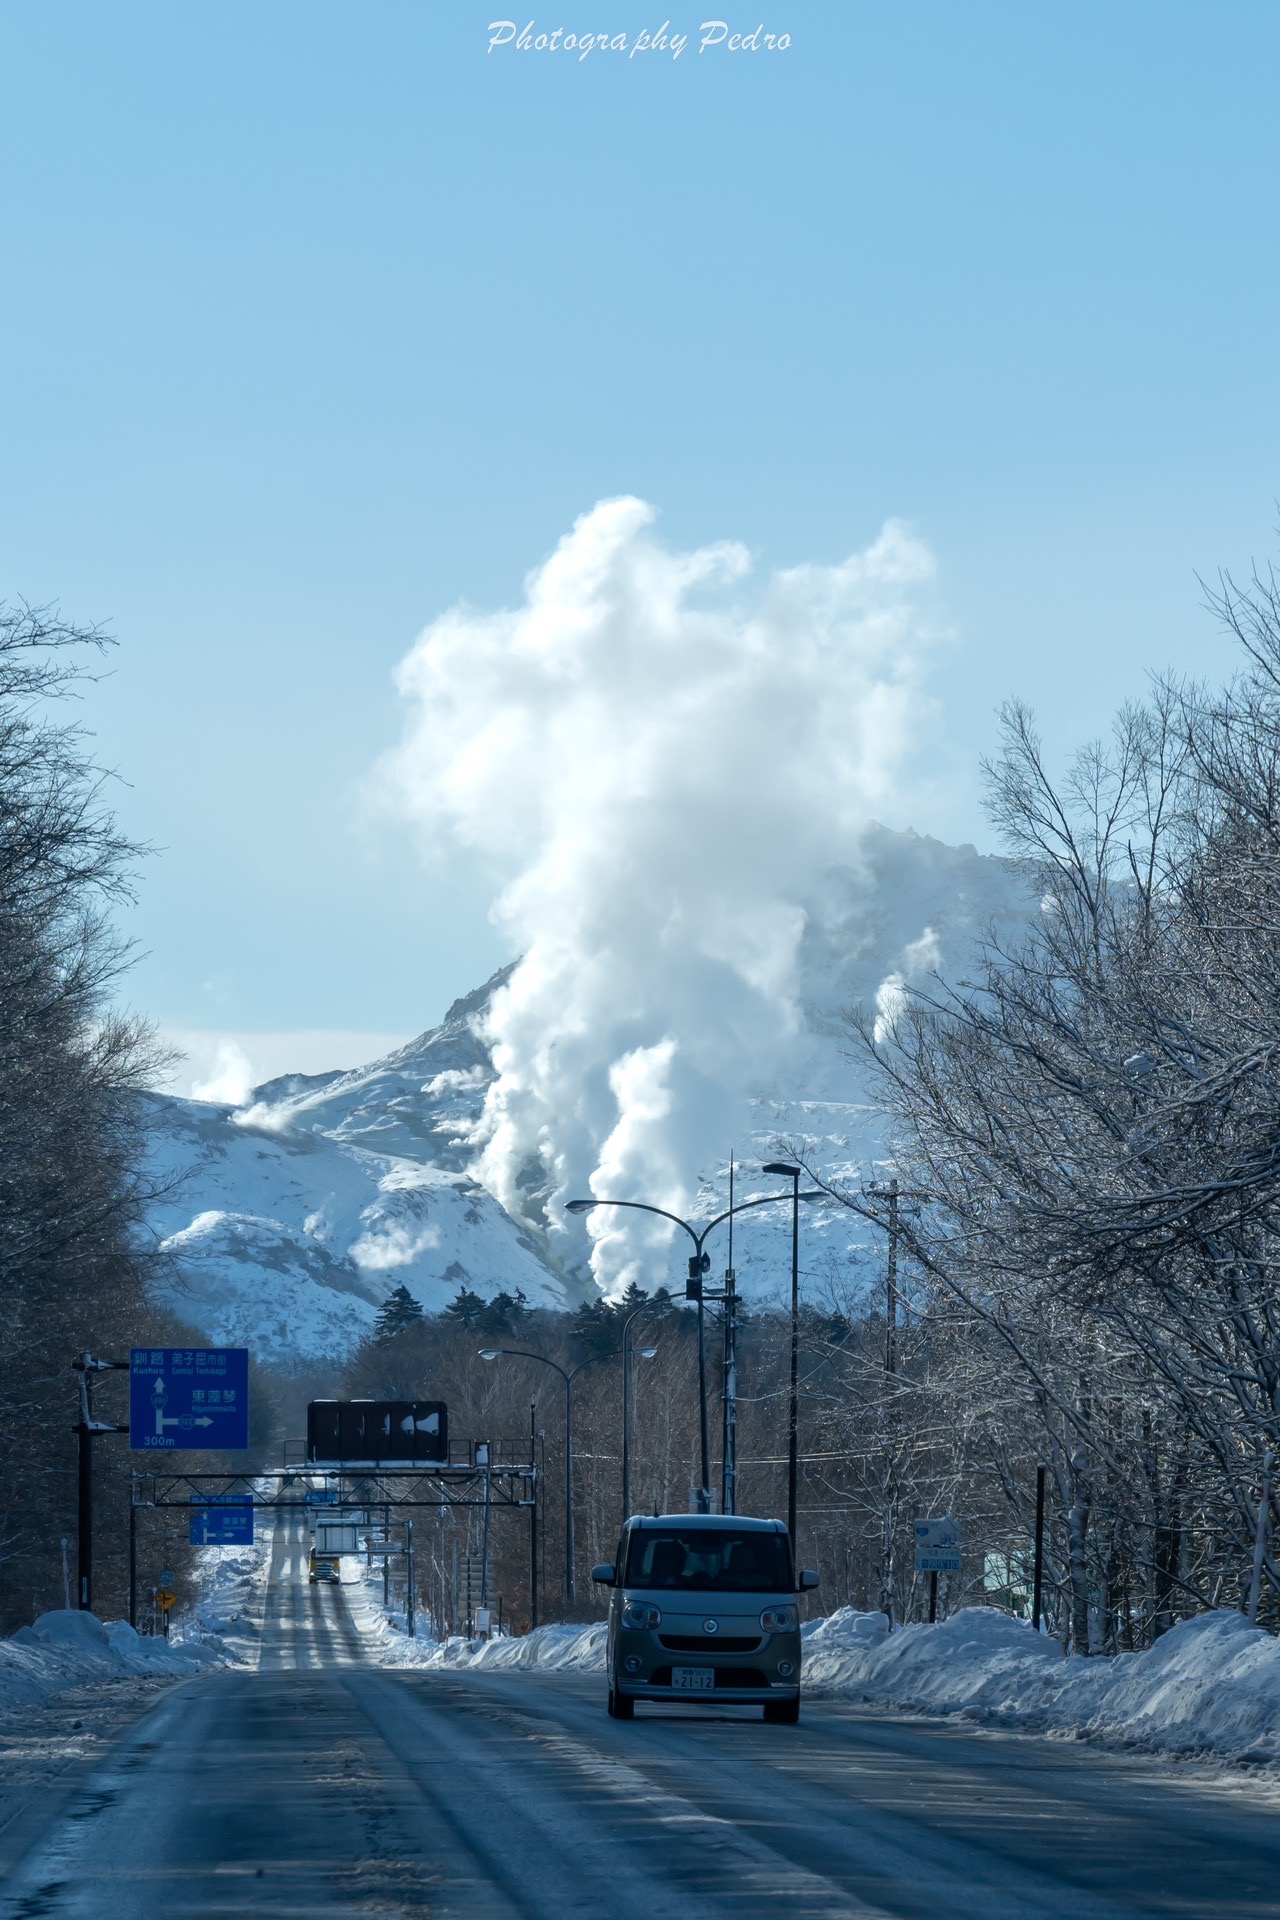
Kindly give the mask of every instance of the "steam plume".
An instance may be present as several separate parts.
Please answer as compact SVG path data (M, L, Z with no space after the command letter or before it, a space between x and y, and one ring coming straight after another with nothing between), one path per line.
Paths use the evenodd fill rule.
M383 763L383 777L435 846L451 843L483 858L497 875L492 915L523 959L493 1003L489 1036L497 1070L477 1142L480 1177L513 1213L540 1211L559 1230L563 1198L578 1194L643 1199L684 1212L703 1172L729 1148L746 1094L766 1087L801 1025L797 963L808 907L830 867L857 865L860 830L889 804L928 707L919 689L924 627L912 595L932 571L929 555L901 526L890 522L872 547L836 566L802 565L756 581L746 549L729 541L680 554L654 539L654 510L636 498L601 501L527 579L523 606L488 614L457 606L425 630L397 672L408 711L403 742ZM588 1215L594 1275L607 1292L665 1267L666 1231L640 1215L601 1211Z

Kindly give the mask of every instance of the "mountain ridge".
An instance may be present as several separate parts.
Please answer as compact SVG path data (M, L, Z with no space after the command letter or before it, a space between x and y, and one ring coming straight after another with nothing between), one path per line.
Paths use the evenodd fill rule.
M594 1296L582 1223L513 1217L476 1179L477 1142L495 1071L483 1031L486 1010L520 965L517 959L453 1002L440 1022L380 1059L350 1070L277 1076L255 1088L241 1108L152 1094L155 1171L173 1187L153 1208L152 1231L172 1265L164 1301L210 1339L248 1345L263 1362L279 1365L340 1360L371 1332L377 1309L393 1287L404 1283L427 1311L440 1311L462 1286L484 1295L520 1289L534 1303L565 1308ZM849 1057L846 1014L859 1006L888 1019L907 979L961 963L990 923L1007 928L1028 917L1028 887L1013 863L908 832L872 826L863 838L859 865L833 871L808 912L796 973L803 1018L783 1069L724 1117L726 1139L737 1139L738 1199L762 1186L758 1169L788 1140L836 1177L854 1184L885 1162L891 1144L865 1074ZM815 1295L872 1283L879 1255L873 1232L845 1208L807 1209L803 1238L804 1284ZM739 1284L757 1299L779 1295L789 1275L789 1224L781 1207L748 1215L734 1241ZM707 1220L727 1203L728 1153L700 1169L689 1217ZM653 1278L680 1288L684 1250L675 1244L646 1252ZM550 1192L543 1168L530 1167L526 1196L539 1208ZM611 1217L633 1227L642 1215Z

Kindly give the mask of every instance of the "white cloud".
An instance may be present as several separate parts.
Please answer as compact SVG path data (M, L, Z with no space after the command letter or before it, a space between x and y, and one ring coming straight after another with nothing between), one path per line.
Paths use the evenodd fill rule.
M530 1166L551 1190L546 1217L560 1225L560 1200L586 1191L686 1208L701 1170L728 1146L735 1105L779 1063L799 1025L797 963L810 900L831 865L857 866L859 836L872 816L895 811L904 763L933 719L919 683L928 634L913 597L933 570L929 554L901 525L888 524L871 548L835 566L804 565L756 581L746 549L727 542L680 554L656 542L651 507L628 497L599 503L528 578L522 606L490 614L458 606L426 629L396 676L408 710L403 742L380 766L382 791L418 821L432 849L451 843L482 857L500 877L491 914L522 961L494 1002L489 1032L496 1068L479 1139L480 1176L513 1212L526 1211ZM597 1279L612 1291L631 1270L640 1216L588 1215Z

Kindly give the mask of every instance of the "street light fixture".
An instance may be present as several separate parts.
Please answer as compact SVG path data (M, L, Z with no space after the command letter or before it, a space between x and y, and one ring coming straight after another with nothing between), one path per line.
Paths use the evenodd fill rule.
M572 1428L573 1406L572 1383L578 1373L601 1357L593 1355L568 1371L547 1357L524 1350L486 1348L479 1350L480 1357L487 1361L495 1361L502 1357L520 1357L546 1365L559 1374L565 1384L566 1402L565 1453L565 1562L564 1586L566 1599L571 1603L576 1599L574 1518L573 1507L573 1449Z
M667 1209L649 1203L627 1200L577 1198L564 1203L565 1211L579 1215L601 1206L643 1211L664 1218L680 1228L693 1240L695 1252L689 1258L686 1297L698 1303L698 1357L700 1456L701 1485L698 1490L698 1512L710 1512L709 1443L705 1354L704 1299L723 1297L704 1292L703 1277L709 1266L709 1258L703 1251L705 1241L715 1227L742 1212L791 1198L797 1213L793 1226L793 1296L797 1289L798 1201L825 1197L819 1189L800 1195L798 1187L799 1168L785 1167L770 1166L764 1170L795 1174L792 1193L762 1196L736 1204L718 1214L699 1229Z
M801 1167L788 1163L776 1162L763 1165L762 1173L792 1179L792 1261L791 1284L790 1371L788 1425L788 1527L794 1563L797 1556L798 1436L799 1401L798 1396L799 1316L798 1254L799 1184Z

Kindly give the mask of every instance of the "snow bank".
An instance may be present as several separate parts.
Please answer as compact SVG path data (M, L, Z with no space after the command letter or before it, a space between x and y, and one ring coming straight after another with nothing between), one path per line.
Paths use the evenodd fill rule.
M381 1569L367 1569L352 1556L343 1558L340 1575L346 1604L353 1620L365 1643L368 1656L377 1664L390 1667L419 1667L432 1664L440 1644L431 1632L429 1615L419 1612L416 1638L408 1637L406 1617L396 1606L384 1610L381 1599L382 1579Z
M607 1623L601 1621L584 1628L571 1625L549 1625L522 1637L469 1640L453 1636L440 1645L426 1664L435 1667L465 1668L492 1670L529 1670L593 1673L604 1673Z
M805 1625L803 1683L809 1697L849 1698L1061 1736L1100 1739L1166 1752L1280 1761L1280 1642L1232 1611L1216 1611L1182 1623L1144 1652L1106 1657L1065 1657L1059 1643L995 1608L973 1606L936 1625L912 1625L891 1634L885 1615L846 1609ZM604 1673L606 1625L602 1622L585 1627L552 1625L519 1639L473 1640L454 1638L424 1653L420 1663L428 1667Z
M814 1694L862 1699L1057 1734L1119 1741L1170 1752L1280 1758L1280 1642L1232 1611L1209 1612L1180 1624L1143 1653L1066 1659L1059 1644L997 1609L974 1606L935 1626L914 1625L888 1636L878 1625L885 1617L842 1610L806 1631L805 1687Z
M57 1610L41 1616L33 1626L22 1628L0 1644L0 1710L36 1701L51 1693L92 1681L134 1675L176 1678L222 1663L218 1648L192 1642L174 1645L157 1638L143 1638L124 1622L102 1622L88 1612Z

